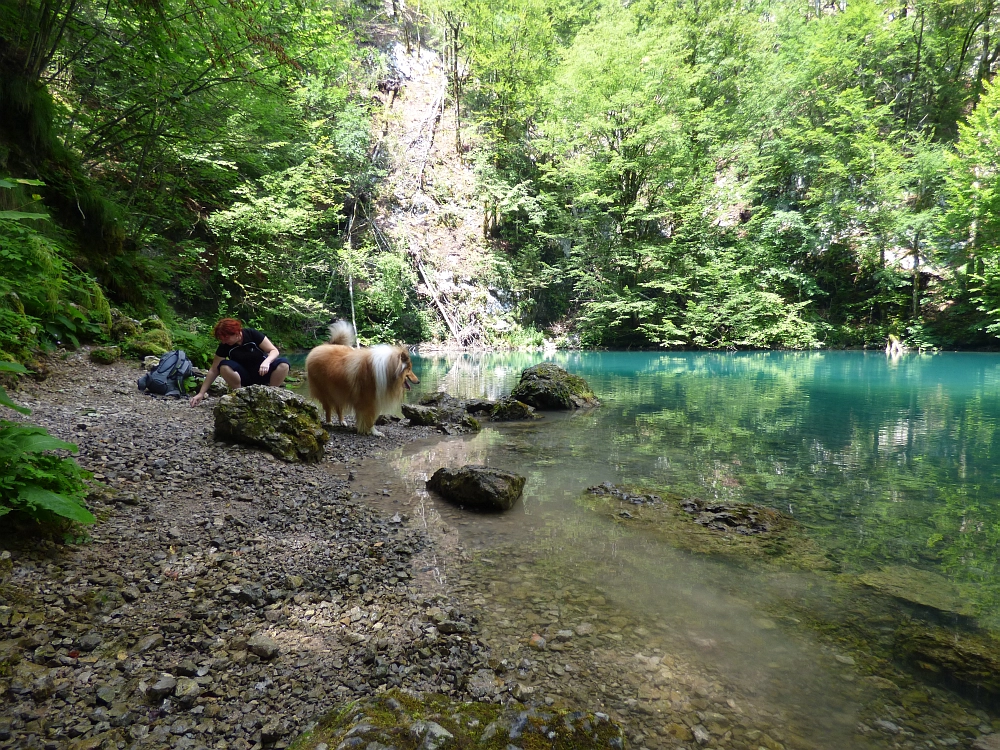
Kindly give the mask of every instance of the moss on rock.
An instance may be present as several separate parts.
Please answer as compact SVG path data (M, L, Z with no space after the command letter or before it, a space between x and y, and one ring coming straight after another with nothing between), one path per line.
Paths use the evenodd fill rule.
M551 363L542 363L523 371L519 382L511 392L510 397L536 408L544 410L569 410L590 406L598 406L599 402L591 388L583 378L569 373L561 367Z
M512 744L524 750L606 750L611 749L624 750L626 743L623 730L605 714L545 708L458 701L438 694L422 695L395 690L335 710L319 721L315 729L293 741L290 750L313 750L324 745L329 748L342 747L345 740L353 740L352 747L391 747L401 750L432 748L436 750L455 750L469 748L480 750L503 750Z
M214 411L216 439L258 446L287 461L319 462L322 458L328 434L322 425L320 413L314 404L288 390L259 385L252 385L240 389L221 398Z
M117 346L108 346L106 347L98 347L91 350L90 355L90 360L98 364L109 365L119 360L121 356L121 348Z
M142 330L147 332L157 330L167 331L168 329L162 320L158 316L154 315L141 320L139 324Z
M126 350L138 356L160 356L173 348L172 338L167 330L153 329L142 333L125 341L124 346Z

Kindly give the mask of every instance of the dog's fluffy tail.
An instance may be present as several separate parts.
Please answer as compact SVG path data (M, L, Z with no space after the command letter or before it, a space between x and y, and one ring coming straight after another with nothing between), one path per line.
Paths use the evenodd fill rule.
M329 328L330 337L328 343L333 344L337 344L345 346L354 347L356 343L355 329L351 323L345 320L338 320L331 324Z

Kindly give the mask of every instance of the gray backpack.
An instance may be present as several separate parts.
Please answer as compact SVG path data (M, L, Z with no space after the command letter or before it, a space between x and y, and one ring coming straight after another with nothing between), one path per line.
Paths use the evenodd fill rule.
M154 370L139 378L137 383L139 391L144 391L148 394L178 397L186 396L184 379L192 373L192 364L183 350L174 350L161 356L159 364Z

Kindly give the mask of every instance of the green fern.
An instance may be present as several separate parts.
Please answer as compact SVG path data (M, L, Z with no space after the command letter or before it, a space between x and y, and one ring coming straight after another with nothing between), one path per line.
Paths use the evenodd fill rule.
M96 519L84 505L87 488L84 480L87 475L74 460L53 455L49 451L77 451L77 446L50 436L44 428L0 420L0 517L16 511L41 523L56 524L67 520L83 524L93 524ZM0 403L25 415L31 411L12 402L4 388L0 385ZM28 371L20 364L0 361L0 372L24 373Z

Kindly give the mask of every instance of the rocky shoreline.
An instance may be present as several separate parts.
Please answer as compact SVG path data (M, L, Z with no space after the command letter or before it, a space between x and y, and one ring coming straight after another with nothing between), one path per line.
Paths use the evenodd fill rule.
M884 663L875 676L831 644L812 644L841 675L837 693L864 709L856 716L817 717L805 728L702 661L726 646L694 630L682 610L644 623L625 616L615 607L613 585L583 557L561 573L545 543L492 547L487 556L465 549L453 529L471 522L457 508L409 504L402 476L365 458L441 433L441 429L389 422L381 439L334 428L319 464L287 464L261 451L214 441L212 400L193 410L186 401L145 396L135 392L138 365L93 366L83 351L50 360L47 380L26 382L14 398L34 411L27 419L80 446L79 463L94 474L92 508L100 520L87 539L70 545L19 537L0 525L0 748L92 749L159 748L324 748L330 712L361 700L343 734L369 725L376 748L394 734L372 717L412 691L493 706L505 716L426 707L400 719L411 735L416 725L457 732L459 717L474 737L495 721L505 729L493 739L508 748L520 723L536 716L540 742L552 721L602 715L625 726L631 748L801 749L829 746L809 738L835 732L853 747L964 747L997 750L1000 725L989 715ZM752 623L769 634L795 618L777 616ZM660 505L628 503L631 515ZM784 638L809 638L791 629Z
M265 453L214 441L212 433L212 400L193 410L185 401L139 395L134 384L140 369L124 363L96 367L80 352L53 359L47 380L25 383L14 397L33 411L26 419L79 446L78 462L95 476L93 510L100 520L83 544L63 545L0 533L0 748L282 748L335 705L395 687L468 697L469 677L488 669L489 651L477 637L477 623L440 592L419 567L429 539L398 515L387 519L351 496L349 467L375 452L431 435L431 429L387 424L380 439L334 428L322 464L286 464ZM477 697L498 702L496 687Z

